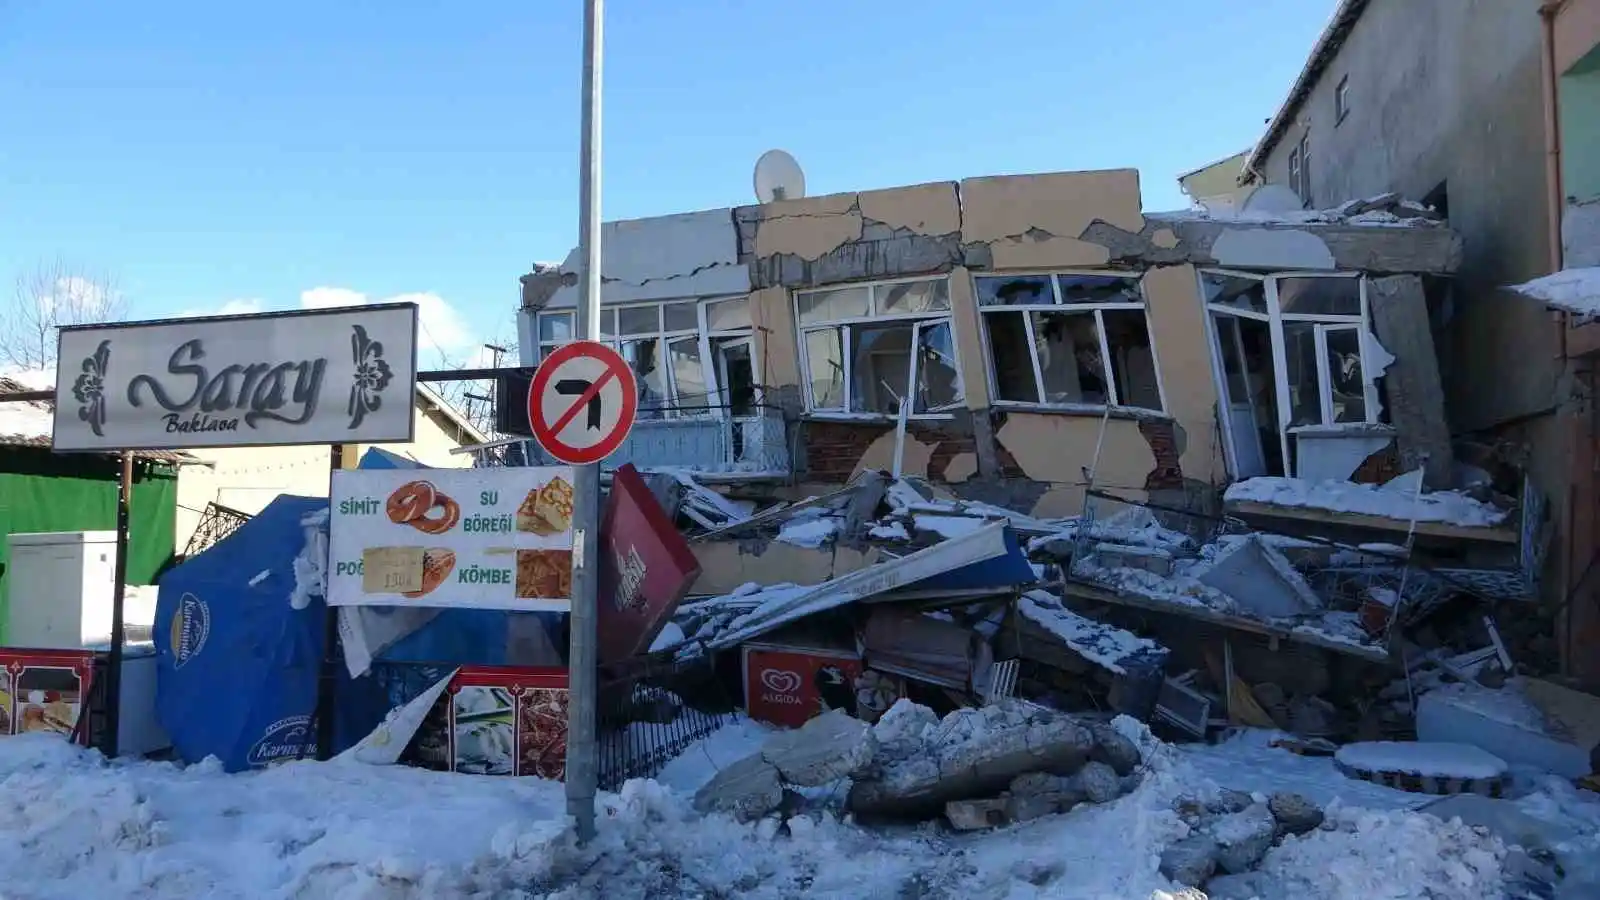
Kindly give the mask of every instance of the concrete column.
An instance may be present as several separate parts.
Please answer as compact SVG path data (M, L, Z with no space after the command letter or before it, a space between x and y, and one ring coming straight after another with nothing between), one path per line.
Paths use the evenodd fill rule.
M1380 342L1395 358L1384 376L1391 424L1395 425L1401 465L1407 472L1423 465L1425 486L1435 490L1451 487L1453 461L1450 431L1446 421L1444 397L1422 280L1417 275L1397 275L1368 279L1368 299L1373 329Z

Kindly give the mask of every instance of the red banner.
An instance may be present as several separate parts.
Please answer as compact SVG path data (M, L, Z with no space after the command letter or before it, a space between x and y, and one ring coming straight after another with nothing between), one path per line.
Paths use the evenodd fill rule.
M699 574L701 567L689 546L631 463L615 470L601 528L599 545L601 578L598 615L598 649L601 664L614 662L646 652Z

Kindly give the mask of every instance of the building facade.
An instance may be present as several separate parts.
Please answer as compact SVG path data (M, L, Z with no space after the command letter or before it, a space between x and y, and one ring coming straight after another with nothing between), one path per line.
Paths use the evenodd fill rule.
M864 469L895 470L945 484L959 494L1042 516L1077 515L1090 486L1138 501L1205 507L1231 477L1300 473L1347 479L1363 468L1391 471L1407 456L1449 465L1421 276L1449 274L1459 262L1459 238L1437 223L1227 222L1192 213L1144 216L1136 171L1112 170L980 178L832 195L605 225L602 333L633 365L647 408L619 460L789 481L810 492L849 480ZM571 338L577 258L522 277L524 364ZM781 436L759 461L747 456L763 434ZM684 435L721 432L721 442Z
M1591 0L1516 0L1488 3L1447 0L1341 0L1281 107L1242 169L1240 184L1285 184L1315 209L1391 191L1422 200L1441 212L1463 239L1464 259L1453 285L1429 298L1445 381L1449 420L1456 438L1515 445L1535 483L1551 498L1555 532L1544 584L1552 609L1562 610L1563 652L1569 664L1600 680L1600 665L1578 649L1600 639L1600 592L1583 585L1594 566L1600 491L1592 471L1596 437L1590 406L1593 352L1600 349L1600 328L1507 295L1506 288L1600 254L1600 173L1591 150L1600 134L1600 57L1593 51L1600 32L1600 2Z

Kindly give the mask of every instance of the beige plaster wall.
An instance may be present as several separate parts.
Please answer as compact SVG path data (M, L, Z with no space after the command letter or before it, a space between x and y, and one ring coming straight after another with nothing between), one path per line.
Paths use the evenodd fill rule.
M991 402L987 367L988 363L984 336L976 303L972 273L966 268L958 267L950 273L949 289L952 309L952 324L965 395L967 409L975 411L987 410Z
M1030 513L1040 516L1076 515L1082 511L1085 483L1082 469L1094 466L1097 485L1133 499L1144 499L1144 481L1157 464L1154 453L1134 420L1077 415L1008 412L1004 424L996 432L996 442L1008 452L1026 477L1049 484L1048 490L1035 504Z
M1554 62L1557 73L1563 73L1571 68L1600 42L1600 0L1565 0L1554 20Z
M961 181L963 241L988 243L995 270L1104 265L1110 260L1108 248L1077 238L1096 219L1135 233L1144 227L1137 169L1117 170L971 178Z
M755 341L761 369L757 376L764 386L775 388L800 386L802 377L798 356L798 338L790 293L786 288L777 287L752 291L749 302Z
M755 255L759 257L788 254L807 260L817 259L847 243L863 240L865 223L869 221L922 234L949 234L961 231L962 211L954 182L941 182L863 192L852 192L761 204L761 223L755 239Z
M1185 477L1219 484L1226 480L1226 464L1216 417L1218 400L1197 273L1191 265L1154 268L1143 277L1151 336L1168 414L1179 424L1180 462Z

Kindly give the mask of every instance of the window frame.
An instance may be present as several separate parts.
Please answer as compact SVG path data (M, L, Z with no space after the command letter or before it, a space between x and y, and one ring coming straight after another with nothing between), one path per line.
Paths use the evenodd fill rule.
M1296 147L1299 157L1299 177L1300 183L1296 191L1304 206L1310 207L1315 205L1312 189L1311 164L1310 128L1308 126L1302 133Z
M1107 411L1166 416L1170 403L1166 394L1159 355L1150 320L1148 296L1145 290L1143 273L1130 273L1113 270L1069 269L1028 271L972 272L974 300L980 323L980 337L984 343L986 370L992 405L1006 409L1101 414ZM1052 403L1047 401L1032 312L1093 313L1104 371L1102 376L1107 388L1107 403ZM1143 313L1161 409L1120 404L1111 364L1110 347L1104 324L1104 311L1136 310ZM992 313L1022 314L1035 387L1035 402L1001 399L992 338L988 317ZM978 305L978 279L1000 278L1049 277L1051 292L1051 303ZM1128 280L1140 298L1138 302L1082 303L1064 303L1059 278L1075 276L1106 277Z
M803 399L807 416L815 418L878 421L899 418L897 413L856 411L852 409L856 328L904 323L911 325L908 376L904 398L912 401L906 415L909 420L950 420L966 403L966 386L960 362L959 342L953 311L950 275L927 275L863 282L847 282L790 292L791 312L794 321ZM920 344L923 326L949 325L958 400L950 404L922 412L916 411L915 403L920 367ZM817 407L808 342L808 334L839 329L843 387L840 406ZM883 288L919 282L944 282L946 308L916 313L879 314L879 290ZM800 308L802 296L863 287L868 291L867 315L802 322Z
M749 294L728 294L615 303L602 305L598 342L620 352L624 343L641 340L655 340L657 344L657 365L663 368L667 392L666 403L657 407L665 418L730 418L726 386L722 383L712 350L716 339L749 339L752 368L759 372L760 354L753 321L740 327L710 330L708 308L724 302L744 300L748 319L752 308ZM691 337L696 338L706 389L702 409L682 407L675 367L671 363L671 344ZM538 310L533 329L537 361L542 361L550 351L566 342L545 340L542 328L545 317L567 319L571 333L576 334L576 308ZM621 310L654 307L656 311L656 331L625 335L618 334ZM665 313L667 305L692 303L695 307L696 327L666 330ZM753 406L763 403L764 386L756 384Z
M1218 341L1212 317L1215 312L1267 323L1274 371L1274 396L1278 411L1276 426L1286 475L1294 476L1296 461L1290 451L1288 436L1296 429L1310 427L1323 429L1364 428L1383 425L1381 395L1375 378L1369 379L1368 374L1373 371L1366 334L1372 332L1368 277L1362 272L1321 270L1256 272L1215 267L1201 267L1196 270L1199 293L1202 302L1213 377L1220 402L1229 400L1223 363L1218 357ZM1291 425L1293 409L1289 385L1285 323L1312 324L1317 369L1319 422L1308 425ZM1362 369L1363 422L1333 422L1333 399L1327 342L1328 331L1355 330ZM1278 283L1286 279L1357 279L1359 294L1359 314L1284 313ZM1262 284L1268 308L1265 313L1207 301L1206 275L1251 279ZM1237 466L1238 453L1231 428L1224 428L1224 442L1231 466Z
M1349 100L1349 74L1344 74L1337 83L1334 92L1335 118L1335 125L1341 124L1347 117L1350 111Z

